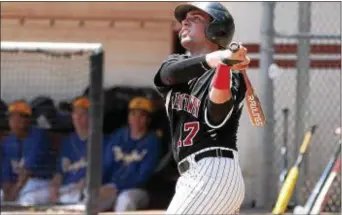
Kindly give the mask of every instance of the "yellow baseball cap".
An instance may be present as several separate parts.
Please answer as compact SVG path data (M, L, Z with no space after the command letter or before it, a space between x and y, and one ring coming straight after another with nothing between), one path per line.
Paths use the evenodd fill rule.
M80 97L76 99L75 99L72 104L73 108L80 108L89 109L90 105L90 102L88 98L84 97Z
M8 109L8 113L13 113L15 112L25 114L31 116L32 114L32 110L30 106L27 102L23 101L17 101L13 102L13 103L9 105Z
M129 109L137 109L146 111L150 113L154 112L153 111L153 105L152 101L144 97L136 97L132 99L129 104Z

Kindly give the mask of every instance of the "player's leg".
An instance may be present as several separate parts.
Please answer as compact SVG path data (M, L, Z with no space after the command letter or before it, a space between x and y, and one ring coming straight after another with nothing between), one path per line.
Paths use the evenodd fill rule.
M244 197L244 185L239 165L237 159L236 155L234 160L226 158L208 158L201 160L194 168L194 166L180 177L176 187L176 193L167 210L167 214L233 214L239 209Z
M186 173L182 174L178 179L176 185L175 193L166 211L166 214L176 214L176 211L180 211L184 210L184 207L189 204L192 198L196 193L197 192L192 192L192 189L200 188L203 186L202 183L193 181L187 171Z
M29 179L25 185L20 192L19 195L18 201L22 204L34 204L32 205L40 204L44 204L49 202L49 196L50 196L49 192L49 188L50 180L36 179L32 178L34 179Z
M204 214L234 214L240 207L242 203L244 195L244 185L239 163L235 160L227 158L214 158L214 163L210 178L211 178L204 189L204 192L200 192L195 198L191 205L190 204L185 213L191 214L195 214L199 213ZM202 161L208 163L209 158L208 161Z
M117 195L116 190L116 189L111 186L105 185L100 188L99 197L99 203L98 207L100 212L109 210L113 210L116 200Z
M213 171L214 160L213 159L205 165L199 162L195 162L194 159L189 159L190 169L183 173L182 173L177 182L176 187L176 192L167 210L166 214L185 214L193 205L197 198L201 195L206 195L211 186L213 181L208 180L210 175L207 173ZM203 209L203 204L199 206L199 210Z
M129 189L120 193L117 198L115 206L115 211L117 212L132 211L144 208L148 206L149 201L149 197L148 192L142 189Z
M4 190L0 189L0 202L3 202L3 195L4 197L3 191Z
M70 203L78 203L81 201L82 191L77 188L77 184L66 184L68 185L64 185L59 188L59 200L60 202L65 204Z

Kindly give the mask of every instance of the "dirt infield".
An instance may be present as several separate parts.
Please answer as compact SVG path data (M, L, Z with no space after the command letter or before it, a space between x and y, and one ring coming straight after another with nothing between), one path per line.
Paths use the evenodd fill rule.
M52 215L57 214L55 215L62 214L82 215L83 215L86 213L76 212L67 212L63 211L57 212L37 212L27 211L23 211L17 212L13 211L11 212L1 212L2 215ZM145 211L138 211L132 212L118 213L112 212L100 213L100 215L127 215L133 215L148 214L153 215L153 214L157 215L160 214L164 214L164 211L162 210L147 210ZM251 214L256 215L271 215L271 213L256 211L247 211L243 212L243 211L239 214L242 215L247 215ZM338 213L321 213L324 215L338 215ZM288 215L293 214L291 213L287 213L283 215L289 214Z
M63 214L80 215L84 215L85 213L84 211L85 209L83 204L76 204L72 205L60 205L40 206L35 208L29 206L5 205L1 205L1 215L54 215ZM99 213L99 215L125 215L123 214L132 215L136 215L141 214L145 215L150 214L164 214L165 210L142 210L140 211L127 212L123 213L107 212ZM267 215L272 213L266 210L258 209L260 210L243 208L240 212L240 215L245 215L249 214L258 215ZM339 213L322 213L328 215L336 215ZM74 210L70 210L71 207ZM288 214L293 214L291 213L285 213Z
M54 212L48 213L50 212L31 212L27 211L27 212L22 211L20 212L3 212L0 214L5 215L52 215L57 214L55 215L62 214L80 215L84 215L86 213L74 212ZM130 215L132 215L137 214L135 215L142 214L155 214L155 215L164 213L164 211L138 211L140 212L128 213L120 213L120 215L126 215L124 214ZM101 213L98 215L118 215L118 213L108 212L106 213Z
M86 214L85 213L79 212L61 211L57 212L56 211L52 212L47 211L45 212L39 211L41 212L25 211L17 211L3 212L2 210L1 215L46 215L63 214L82 215ZM117 213L113 212L99 213L99 215L116 215L120 214L121 215L125 215L125 214L129 215L152 214L150 215L156 214L154 215L160 214L164 214L164 211L162 210L147 210L145 211L137 211L133 212Z

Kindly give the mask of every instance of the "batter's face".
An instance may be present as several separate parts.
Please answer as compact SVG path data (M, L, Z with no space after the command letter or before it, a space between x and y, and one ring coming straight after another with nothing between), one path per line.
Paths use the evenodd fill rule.
M74 108L72 114L72 118L73 124L76 130L79 131L87 131L88 129L88 125L89 119L88 110L83 108Z
M208 15L202 11L198 10L194 10L187 13L186 17L182 22L182 27L179 33L182 46L185 48L191 47L192 44L199 44L208 43L208 42L205 36L205 32L206 26L210 23L210 19L209 15Z

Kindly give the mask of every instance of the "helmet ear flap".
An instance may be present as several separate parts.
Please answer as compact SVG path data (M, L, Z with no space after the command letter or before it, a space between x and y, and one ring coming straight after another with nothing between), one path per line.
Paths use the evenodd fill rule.
M216 40L216 37L214 33L211 29L212 28L211 26L213 25L207 25L205 29L205 34L207 39L211 42L217 44L215 40Z
M223 26L219 23L215 22L212 22L206 27L205 32L207 39L213 43L218 45L222 48L226 48L221 46L223 45L221 44L228 44L231 42L232 38L230 38L233 36L229 33L231 32L226 28L228 27ZM230 36L231 35L231 37L228 36Z

